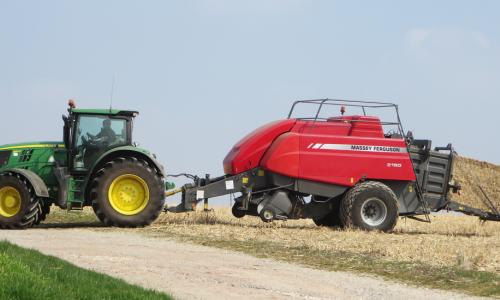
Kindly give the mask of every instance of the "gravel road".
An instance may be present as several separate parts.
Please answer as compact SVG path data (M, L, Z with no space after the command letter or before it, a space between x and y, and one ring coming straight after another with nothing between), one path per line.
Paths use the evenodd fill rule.
M343 272L329 272L266 259L261 259L240 253L195 245L181 243L165 239L146 237L138 234L122 233L114 231L97 231L86 229L32 229L21 231L0 231L0 239L4 239L24 247L36 249L43 253L61 258L81 267L124 279L128 282L169 293L178 299L366 299L473 299L464 295L423 288L418 288L385 281L378 278Z

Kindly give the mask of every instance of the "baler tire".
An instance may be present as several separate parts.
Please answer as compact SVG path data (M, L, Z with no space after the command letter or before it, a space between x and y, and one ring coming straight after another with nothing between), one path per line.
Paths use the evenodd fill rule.
M386 232L392 231L397 222L399 214L399 207L396 195L394 194L393 190L383 183L374 181L366 181L355 186L348 191L342 200L340 208L340 219L343 225L348 228L356 228L369 231L374 230L378 230ZM370 224L363 220L362 212L363 206L370 201L375 201L385 206L385 216L379 224Z
M246 214L247 213L243 210L241 210L239 209L240 205L239 203L235 203L232 207L232 215L237 218L243 218Z
M268 223L272 222L275 218L276 217L276 213L271 209L267 208L264 208L260 211L259 216L263 222Z
M340 201L337 199L332 199L331 201L333 206L331 211L325 216L318 218L314 218L313 221L317 226L332 227L337 227L341 228L343 227L343 223L341 222L340 215ZM326 197L321 197L323 201ZM319 197L314 197L317 198Z
M120 157L105 164L104 167L97 172L91 184L90 198L92 199L92 207L99 220L107 226L128 227L143 227L148 225L155 221L163 210L165 203L165 198L163 178L157 170L150 166L146 162L133 157L124 158ZM124 214L115 209L111 203L109 196L111 186L120 176L133 176L138 178L147 185L147 189L149 196L144 207L139 208L137 213Z
M9 217L0 215L0 229L24 229L33 227L38 220L40 214L41 206L39 202L41 200L35 194L34 189L26 179L20 175L12 173L4 173L0 175L0 189L7 187L12 187L19 193L20 199L20 207L18 212Z

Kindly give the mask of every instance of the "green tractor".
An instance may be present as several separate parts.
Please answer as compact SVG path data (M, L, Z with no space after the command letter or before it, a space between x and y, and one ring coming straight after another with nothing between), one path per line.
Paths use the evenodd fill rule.
M0 146L0 229L17 229L28 228L38 224L46 218L52 204L66 210L81 210L86 206L91 206L99 219L107 226L136 227L148 225L156 219L164 208L165 198L164 172L163 167L149 151L137 147L132 141L133 120L139 112L110 109L77 109L73 101L69 101L68 116L64 115L63 142L44 142L17 144Z

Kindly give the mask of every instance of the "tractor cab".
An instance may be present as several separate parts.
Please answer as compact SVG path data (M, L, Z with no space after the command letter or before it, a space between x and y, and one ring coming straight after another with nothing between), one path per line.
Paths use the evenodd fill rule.
M95 162L106 152L117 147L132 145L132 128L133 118L138 115L138 111L127 111L111 109L77 109L73 101L69 102L68 116L63 116L64 124L64 142L67 150L69 170L73 173L88 172Z

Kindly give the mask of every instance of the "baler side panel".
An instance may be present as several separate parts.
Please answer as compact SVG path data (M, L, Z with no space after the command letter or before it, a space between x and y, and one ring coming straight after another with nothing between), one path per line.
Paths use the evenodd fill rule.
M225 174L238 174L249 170L258 167L264 154L269 147L278 136L291 130L296 121L292 119L287 120L283 120L270 123L257 129L245 137L235 145L223 161Z
M260 164L261 168L283 175L295 178L299 178L299 151L300 135L295 132L287 132L277 138L265 154Z
M376 179L410 181L415 180L412 164L403 139L395 139L382 137L374 137L372 132L369 136L352 135L352 124L340 122L305 122L297 124L292 131L300 133L299 166L299 178L347 186L352 186L362 179Z

